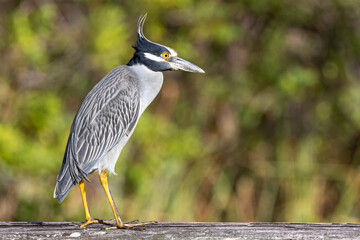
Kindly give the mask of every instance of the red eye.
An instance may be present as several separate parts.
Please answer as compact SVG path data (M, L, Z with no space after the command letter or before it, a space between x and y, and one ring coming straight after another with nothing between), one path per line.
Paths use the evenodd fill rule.
M162 54L162 57L165 59L169 58L169 53L166 52Z

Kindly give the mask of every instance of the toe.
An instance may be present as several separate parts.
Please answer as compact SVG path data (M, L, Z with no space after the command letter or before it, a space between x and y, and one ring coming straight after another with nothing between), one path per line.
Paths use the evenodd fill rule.
M88 220L79 227L82 228L83 228L88 225L95 223L99 223L99 221L91 218L91 219Z

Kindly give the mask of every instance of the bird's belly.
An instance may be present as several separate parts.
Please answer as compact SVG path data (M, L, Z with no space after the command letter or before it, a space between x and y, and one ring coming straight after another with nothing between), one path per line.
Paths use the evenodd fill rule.
M121 152L123 148L126 144L130 138L133 132L133 130L129 135L125 135L120 141L120 142L115 145L111 150L102 157L92 169L91 171L98 170L99 174L103 171L107 171L109 174L113 174L116 175L115 170L115 166Z

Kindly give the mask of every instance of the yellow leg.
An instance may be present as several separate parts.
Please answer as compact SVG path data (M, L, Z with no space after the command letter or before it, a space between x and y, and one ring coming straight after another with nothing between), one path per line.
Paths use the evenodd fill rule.
M102 171L100 175L100 180L102 185L104 189L108 199L114 215L117 225L116 227L106 228L106 230L117 229L121 228L122 229L132 229L133 227L151 224L157 223L154 221L141 223L136 220L132 222L128 223L123 223L120 216L113 199L108 185L107 174L107 172L106 171Z
M80 228L82 228L90 224L94 223L98 223L99 221L92 218L90 214L86 197L85 187L84 180L81 180L79 183L79 185L83 202L85 212L85 216L86 222L81 225Z
M100 175L100 181L103 187L108 199L114 215L117 225L118 228L124 228L124 224L121 219L118 211L112 197L108 184L107 176L107 172L106 171L102 171Z

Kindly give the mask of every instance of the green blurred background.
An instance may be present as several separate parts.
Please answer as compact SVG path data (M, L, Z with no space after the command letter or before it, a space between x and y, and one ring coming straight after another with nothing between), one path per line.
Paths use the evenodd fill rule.
M79 188L75 187L60 206L53 197L53 191L73 117L89 90L110 70L129 61L134 51L131 47L136 41L136 25L138 17L147 11L148 17L143 31L150 40L175 48L179 55L204 69L207 74L193 74L181 72L167 72L162 90L154 102L143 115L131 140L123 150L116 167L117 176L110 177L110 185L121 215L125 220L194 221L360 221L360 177L358 169L360 156L360 2L356 0L305 0L301 1L271 0L208 1L204 0L157 1L53 1L31 0L27 1L1 1L0 16L0 220L13 221L84 221L84 215ZM114 218L98 179L98 174L93 174L87 188L92 217L106 219Z

